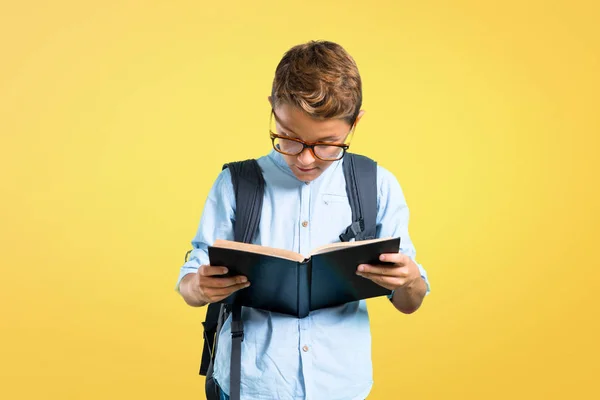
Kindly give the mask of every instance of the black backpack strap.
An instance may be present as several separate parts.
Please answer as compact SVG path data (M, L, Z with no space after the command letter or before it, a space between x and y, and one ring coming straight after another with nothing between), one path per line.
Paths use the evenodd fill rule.
M236 218L234 230L235 241L251 243L258 229L262 208L265 182L260 168L256 160L252 159L243 161L231 163L225 166L230 169L236 200ZM241 313L242 307L234 302L232 306L232 321L231 325L232 345L230 368L230 391L229 395L231 400L240 400L241 386L241 343L244 337L243 324Z
M244 333L243 328L243 322L241 316L241 305L233 303L232 308L232 317L231 328L232 342L230 368L230 391L229 396L231 400L240 400L241 388L241 343L243 340Z
M230 373L230 400L240 400L241 356L241 343L243 339L243 323L241 317L241 306L215 303L209 304L204 324L205 330L205 342L200 371L200 375L206 375L206 394L208 399L218 398L218 391L212 375L212 368L217 349L220 327L231 312L233 321L231 325L232 341L231 368ZM222 169L229 168L235 196L236 204L234 231L234 240L240 242L251 243L258 230L262 208L265 182L259 165L256 160L251 159L243 161L233 162L224 165Z
M232 179L236 201L236 220L234 228L234 240L246 243L251 243L254 236L258 230L261 214L265 184L261 169L255 159L248 160L226 164L222 169L229 168Z
M377 202L377 163L373 160L367 157L361 155L350 153L346 153L343 160L343 169L346 182L346 190L352 212L352 222L340 236L340 240L344 242L349 241L354 238L356 241L372 239L376 237Z

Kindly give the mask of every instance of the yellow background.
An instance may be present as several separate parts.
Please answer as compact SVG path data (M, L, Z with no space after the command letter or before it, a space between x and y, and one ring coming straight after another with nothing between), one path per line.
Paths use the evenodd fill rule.
M429 272L433 290L420 311L408 317L397 312L383 299L370 300L375 384L370 399L598 399L599 341L598 191L600 31L598 2L565 1L331 2L66 1L2 2L0 9L0 243L1 281L0 399L138 399L203 398L203 378L198 375L204 310L187 307L174 291L178 271L195 231L206 195L223 162L262 155L269 150L267 97L277 63L288 47L314 38L340 42L357 60L363 79L365 116L359 125L352 149L370 155L398 176L411 209L411 231L419 260Z

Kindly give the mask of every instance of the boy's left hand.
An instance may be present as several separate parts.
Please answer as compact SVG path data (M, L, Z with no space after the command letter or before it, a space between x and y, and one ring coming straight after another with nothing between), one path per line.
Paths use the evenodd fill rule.
M357 269L357 275L367 278L387 289L392 290L397 290L401 288L412 286L421 277L419 269L415 262L409 257L401 253L389 253L380 255L380 261L394 264L382 265L360 264Z

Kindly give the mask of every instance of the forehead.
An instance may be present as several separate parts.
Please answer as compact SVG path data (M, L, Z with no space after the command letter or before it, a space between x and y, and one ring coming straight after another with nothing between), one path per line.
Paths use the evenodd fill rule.
M286 134L307 141L316 141L327 138L342 138L350 131L350 125L345 121L341 119L332 119L318 120L313 118L297 107L286 104L282 104L274 109L275 119L278 125Z

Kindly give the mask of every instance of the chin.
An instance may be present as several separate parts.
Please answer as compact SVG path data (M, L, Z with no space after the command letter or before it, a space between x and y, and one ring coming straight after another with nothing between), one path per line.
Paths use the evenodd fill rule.
M321 170L317 168L313 170L305 172L300 170L296 167L297 168L293 168L294 175L301 181L305 182L309 182L314 180L321 175Z
M311 176L295 174L296 178L301 181L304 182L310 182L316 179L319 176Z

